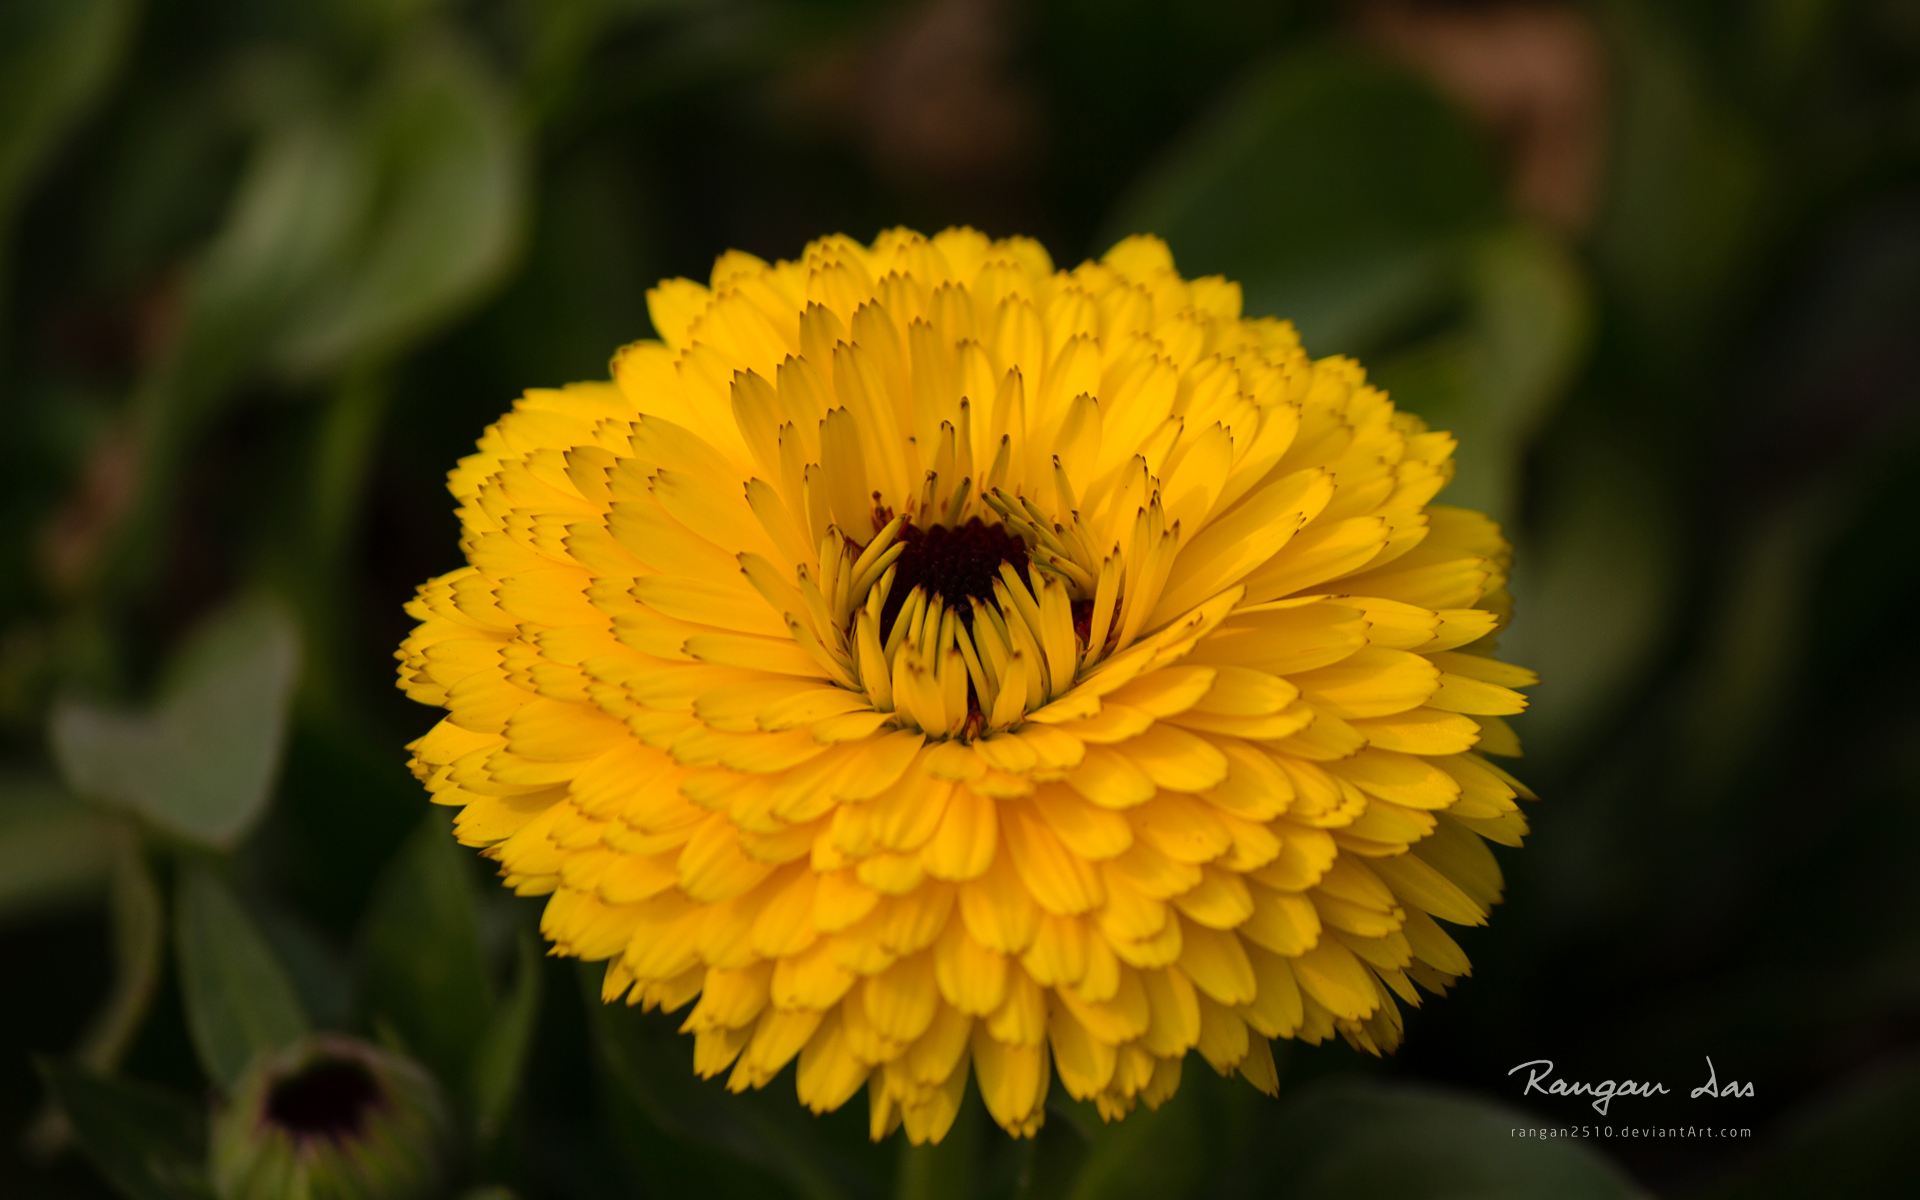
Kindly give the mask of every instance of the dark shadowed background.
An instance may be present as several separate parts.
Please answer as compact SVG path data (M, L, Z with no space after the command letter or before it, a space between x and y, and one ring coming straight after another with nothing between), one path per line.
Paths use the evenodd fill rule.
M1585 1143L1647 1191L1675 1197L1920 1194L1920 567L1920 12L1912 0L1614 0L1597 4L1098 0L3 0L0 31L0 1195L115 1195L53 1109L31 1058L207 1097L187 944L260 948L291 980L308 1020L405 1044L462 1094L475 1126L463 1179L508 1184L521 1196L1373 1196L1577 1194L1513 1127L1612 1126ZM863 1103L825 1121L803 1115L785 1082L744 1101L693 1081L671 1024L598 1008L595 971L529 954L539 904L509 897L435 823L401 748L436 719L391 686L411 588L460 562L445 472L525 387L604 377L612 349L649 333L645 290L732 247L790 258L813 236L956 224L1036 236L1067 266L1136 231L1166 236L1184 273L1239 278L1250 310L1293 318L1313 354L1355 353L1399 404L1460 435L1461 475L1442 499L1491 510L1517 543L1516 616L1503 655L1540 670L1517 772L1543 795L1491 927L1460 934L1475 974L1409 1019L1406 1048L1382 1063L1335 1044L1285 1054L1277 1102L1191 1062L1175 1103L1106 1131L1063 1102L1037 1145L1012 1145L974 1113L936 1157L865 1146ZM1582 1100L1523 1095L1514 1065L1544 1058L1566 1079L1665 1081L1673 1095L1616 1100L1604 1119ZM182 898L197 879L222 879L255 927L232 932ZM1628 1137L1628 1127L1751 1129L1751 1137ZM1708 1060L1752 1098L1695 1099Z

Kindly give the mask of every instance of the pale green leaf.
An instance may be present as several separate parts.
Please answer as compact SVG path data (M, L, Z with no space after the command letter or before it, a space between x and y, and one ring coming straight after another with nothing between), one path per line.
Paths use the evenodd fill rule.
M366 102L366 114L358 128L359 150L380 182L377 199L344 252L278 338L276 358L289 369L305 373L338 366L358 355L381 357L425 333L499 277L517 244L524 207L523 153L510 109L482 57L448 35L438 33L397 54L389 78Z
M239 602L212 617L191 635L175 659L155 706L147 712L120 712L70 698L55 707L50 734L57 762L74 792L128 809L175 835L210 846L231 847L246 834L264 811L281 758L289 702L298 671L299 643L292 620L276 602L258 599Z

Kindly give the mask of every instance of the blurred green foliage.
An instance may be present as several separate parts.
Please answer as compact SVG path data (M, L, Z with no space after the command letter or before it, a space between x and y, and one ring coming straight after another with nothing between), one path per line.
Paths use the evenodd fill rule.
M202 1097L311 1024L351 1030L418 1057L438 1075L466 1130L460 1187L476 1197L755 1195L822 1197L1524 1196L1898 1194L1920 1189L1900 1135L1920 1125L1920 856L1920 626L1920 9L1902 0L1609 0L1588 4L1170 0L4 0L0 14L0 916L8 972L0 1031L0 1194L27 1197L204 1197ZM412 585L459 560L444 472L523 388L603 376L612 349L647 332L645 289L735 246L776 258L831 230L865 237L895 223L1035 234L1067 265L1136 230L1166 235L1183 269L1242 280L1249 310L1294 318L1313 353L1357 353L1398 402L1462 439L1450 501L1494 512L1518 545L1508 656L1541 670L1521 773L1546 797L1492 928L1464 933L1475 978L1410 1018L1408 1047L1381 1065L1337 1047L1292 1048L1278 1102L1192 1064L1176 1101L1113 1126L1059 1095L1038 1140L1009 1142L973 1103L938 1148L869 1144L861 1104L815 1119L781 1086L741 1098L695 1079L674 1019L599 1005L597 972L539 956L536 905L495 888L404 771L401 747L434 719L393 692L388 669ZM1507 1069L1545 1056L1568 1077L1666 1079L1676 1096L1616 1106L1615 1124L1752 1126L1752 1140L1516 1141L1512 1127L1592 1123L1584 1104L1521 1099ZM1688 1101L1708 1054L1755 1099Z

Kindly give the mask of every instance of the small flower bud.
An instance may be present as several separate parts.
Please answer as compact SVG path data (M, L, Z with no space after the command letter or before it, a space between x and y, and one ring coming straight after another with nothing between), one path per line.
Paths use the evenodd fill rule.
M446 1107L432 1078L415 1063L352 1038L317 1034L255 1062L213 1124L211 1173L220 1200L414 1200L434 1194L442 1182L449 1130Z

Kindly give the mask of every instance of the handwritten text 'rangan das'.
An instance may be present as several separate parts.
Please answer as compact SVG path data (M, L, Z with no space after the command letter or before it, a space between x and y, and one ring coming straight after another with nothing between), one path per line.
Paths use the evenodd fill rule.
M1534 1093L1556 1096L1592 1096L1592 1108L1604 1117L1612 1100L1619 1097L1649 1097L1670 1093L1664 1083L1632 1081L1572 1082L1550 1078L1555 1067L1551 1060L1539 1059L1520 1064L1509 1071L1511 1075L1524 1069L1529 1071L1522 1096ZM1719 1083L1710 1057L1707 1057L1708 1081L1690 1092L1691 1098L1752 1098L1755 1094L1753 1083L1733 1081Z

